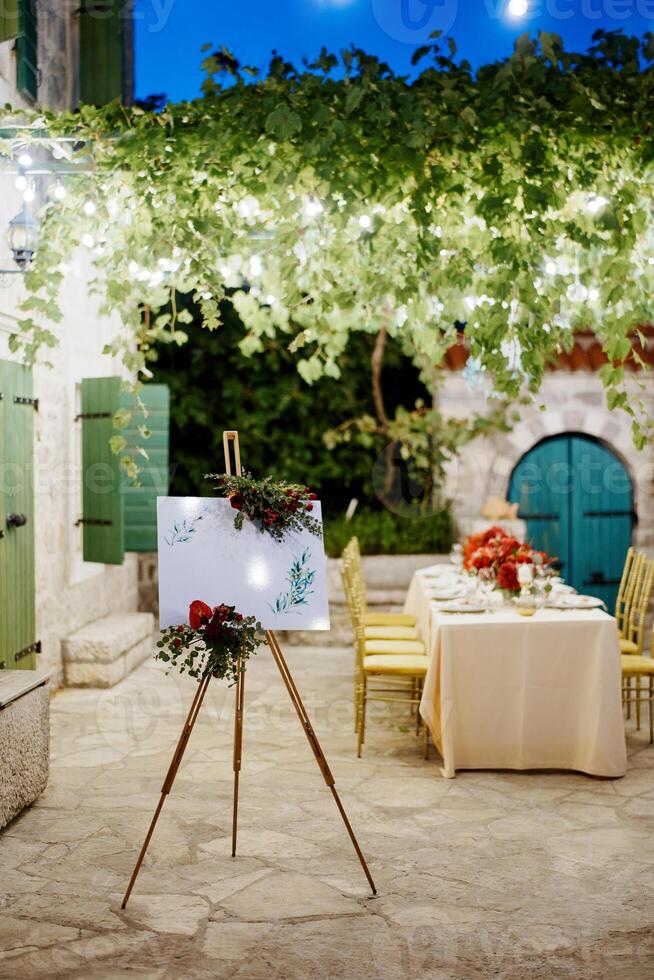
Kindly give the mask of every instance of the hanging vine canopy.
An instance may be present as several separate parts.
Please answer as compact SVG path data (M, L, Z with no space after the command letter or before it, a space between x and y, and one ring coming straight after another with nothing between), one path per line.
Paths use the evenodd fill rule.
M455 43L438 41L417 51L414 60L429 65L413 80L394 75L386 65L358 50L323 56L300 72L276 55L265 78L254 81L225 50L207 55L204 97L152 113L115 104L74 114L40 114L29 122L55 136L76 136L80 141L72 156L91 160L88 173L71 179L68 198L46 205L39 253L27 280L26 318L13 343L33 359L41 347L55 344L62 266L79 247L90 250L105 310L119 311L125 328L109 351L122 353L128 368L145 378L158 341L184 342L189 313L176 310L176 293L193 293L208 329L220 327L219 304L227 294L246 326L241 348L248 354L260 351L263 338L283 334L298 355L298 371L310 383L324 374L338 376L338 361L351 331L389 328L419 364L437 365L456 338L461 321L476 365L487 371L495 392L511 398L525 385L537 391L548 361L571 342L575 326L594 328L611 362L602 371L610 405L631 412L636 445L643 446L651 425L626 387L623 360L630 354L633 330L652 319L654 300L654 217L652 206L654 144L654 42L599 31L588 54L565 53L558 35L519 38L513 57L472 72L468 63L456 61Z

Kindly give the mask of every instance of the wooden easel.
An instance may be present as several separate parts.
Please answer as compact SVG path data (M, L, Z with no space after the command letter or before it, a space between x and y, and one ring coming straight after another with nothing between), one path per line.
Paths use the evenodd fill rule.
M330 790L367 879L373 894L377 894L375 885L335 786L335 781L304 706L275 634L270 630L265 632L269 647L326 784ZM161 795L132 874L121 908L126 906L149 845L166 797L171 792L175 778L201 707L211 678L210 674L203 677L198 686L161 790ZM239 780L242 760L245 672L239 660L236 688L236 698L233 755L234 782L232 828L232 858L236 855L238 817ZM241 475L241 465L238 435L237 431L225 431L223 435L226 474L232 475L232 467L230 445L233 446L235 473Z

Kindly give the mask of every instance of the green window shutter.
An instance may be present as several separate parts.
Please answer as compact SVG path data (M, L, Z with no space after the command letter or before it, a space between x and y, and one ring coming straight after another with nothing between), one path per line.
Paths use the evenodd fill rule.
M140 392L140 397L147 410L147 417L143 418L134 408L132 395L126 394L124 403L125 409L134 411L133 427L124 433L130 447L141 445L147 452L149 460L139 459L140 472L139 477L140 487L129 486L129 481L124 481L125 550L131 552L148 552L157 550L157 520L156 501L157 495L167 495L169 484L169 427L170 395L168 385L144 385ZM151 431L151 437L144 441L137 428L140 423Z
M35 593L33 459L34 406L32 402L32 378L30 370L21 364L0 361L0 471L2 475L0 482L0 668L15 669L32 669L36 666L35 647ZM19 515L27 520L21 527L7 523L8 514Z
M0 42L15 38L19 33L19 0L4 0L0 5Z
M122 482L119 457L110 450L110 439L117 433L113 426L113 416L120 406L122 396L120 379L116 377L83 379L81 387L82 443L82 494L83 556L85 561L121 565L124 557L123 527Z
M86 0L81 4L80 13L80 103L102 106L122 96L123 84L123 18L125 7L125 0Z
M38 36L37 13L37 0L19 0L19 30L17 44L17 84L20 91L33 99L37 98L38 84Z

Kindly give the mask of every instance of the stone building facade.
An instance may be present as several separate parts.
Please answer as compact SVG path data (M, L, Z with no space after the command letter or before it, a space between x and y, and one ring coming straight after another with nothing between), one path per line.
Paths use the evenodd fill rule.
M546 375L541 389L530 404L518 406L519 420L506 434L499 432L473 442L463 449L449 468L447 494L454 502L455 517L462 528L477 517L488 495L507 498L512 473L523 457L545 440L565 434L581 434L608 448L627 470L633 487L635 517L632 544L654 554L654 446L639 452L633 444L630 417L622 410L608 411L605 393L598 372L604 361L599 345L591 334L582 334L576 338L572 353L563 356ZM448 416L468 417L475 413L483 413L487 395L483 387L475 387L466 376L467 354L463 347L448 354L444 383L438 393L440 407ZM654 418L654 394L651 377L643 381L640 373L633 369L627 380L633 396L644 400L649 418ZM654 360L654 336L648 331L648 348L639 352L651 364Z
M76 418L80 410L81 379L120 375L121 367L102 354L103 346L116 335L118 321L99 315L96 301L89 293L90 270L81 252L69 265L61 290L62 322L55 326L60 345L47 353L52 367L37 364L33 370L33 389L39 406L34 415L34 458L32 471L22 477L34 483L36 636L42 645L37 665L51 672L51 684L55 687L63 682L62 641L83 626L109 613L128 613L137 609L137 555L127 555L123 564L114 566L85 562L82 556L82 531L76 523L81 513L81 426ZM79 97L78 16L80 5L56 0L38 0L36 5L38 32L38 103L54 109L74 108ZM9 350L9 337L16 329L23 292L20 275L5 276L0 291L0 361L18 360ZM0 174L0 268L15 268L7 240L8 222L23 206L21 192L15 188L15 168L8 164ZM0 44L0 101L18 107L36 104L17 85L17 40L10 38ZM16 583L0 581L0 589L12 591ZM125 62L133 66L133 56L128 50Z

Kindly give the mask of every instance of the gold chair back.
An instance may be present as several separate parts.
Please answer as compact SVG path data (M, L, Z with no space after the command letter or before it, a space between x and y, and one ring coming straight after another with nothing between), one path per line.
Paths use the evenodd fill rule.
M359 591L361 595L364 607L364 615L367 608L367 593L359 543L357 537L353 536L345 547L342 556L350 565L352 572L356 579Z
M654 560L640 554L640 560L637 579L630 605L626 634L626 637L638 646L638 654L642 654L647 615L654 582Z
M625 562L617 596L615 610L615 616L619 632L621 636L625 635L628 618L628 611L626 607L626 598L629 585L633 574L636 555L635 549L631 546L627 552Z
M629 638L629 630L632 606L633 607L636 595L640 587L641 580L644 569L645 555L639 552L635 552L633 558L625 590L623 603L622 618L622 626L618 623L621 637L625 638Z

